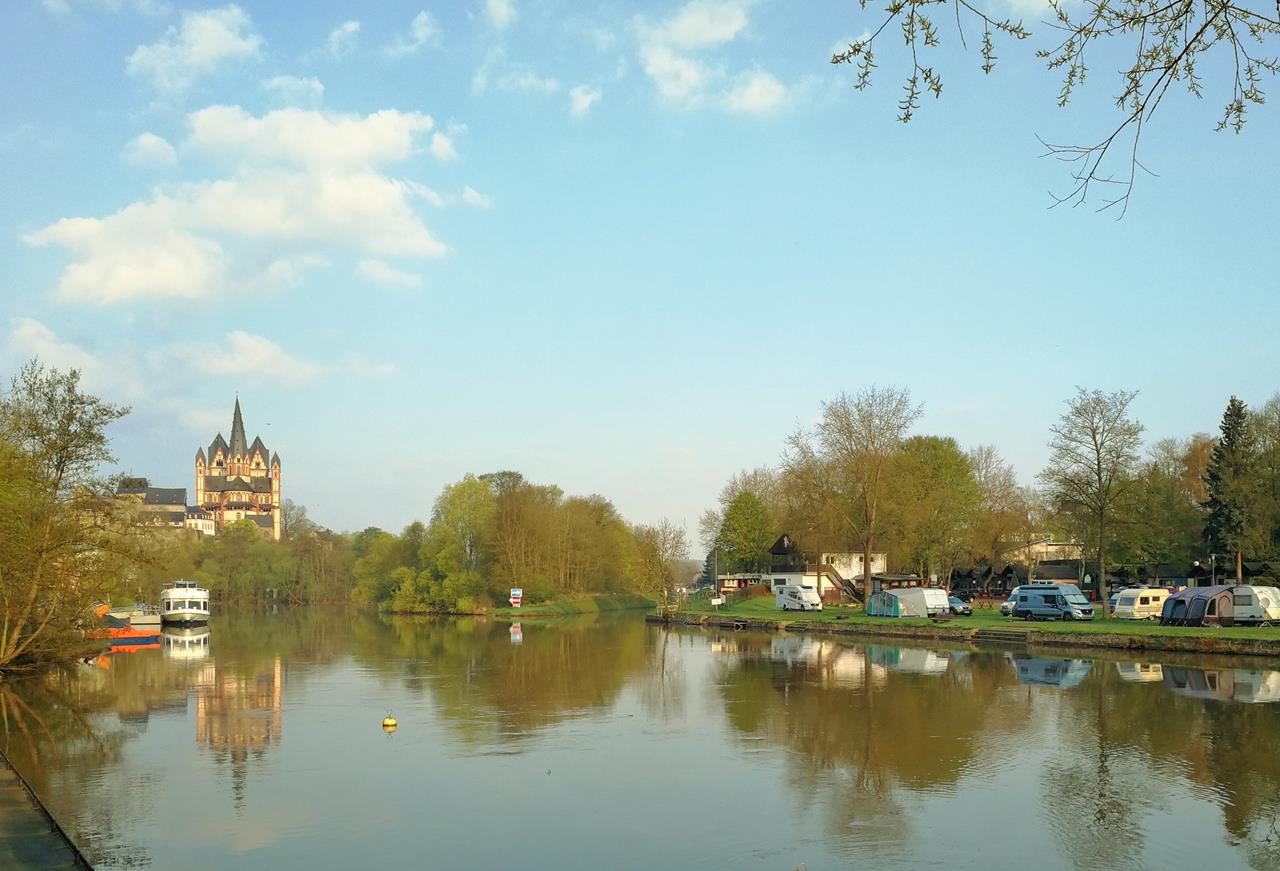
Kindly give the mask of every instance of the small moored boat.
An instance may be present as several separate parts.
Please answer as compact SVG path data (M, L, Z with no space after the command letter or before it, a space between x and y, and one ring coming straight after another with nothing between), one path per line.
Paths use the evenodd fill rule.
M200 587L195 580L179 579L163 589L160 595L161 602L160 611L161 620L166 624L190 624L207 623L209 618L209 589Z

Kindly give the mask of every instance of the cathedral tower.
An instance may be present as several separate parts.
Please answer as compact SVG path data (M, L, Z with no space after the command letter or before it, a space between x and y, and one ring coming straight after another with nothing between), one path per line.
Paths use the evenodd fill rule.
M195 503L213 517L218 532L227 524L246 519L256 524L263 533L271 535L275 540L281 539L281 463L278 455L273 456L259 437L248 443L240 406L237 396L234 409L229 444L219 432L207 449L198 449L195 459Z

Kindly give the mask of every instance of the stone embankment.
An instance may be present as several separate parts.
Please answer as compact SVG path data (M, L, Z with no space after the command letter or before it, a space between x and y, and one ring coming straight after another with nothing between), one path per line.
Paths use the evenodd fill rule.
M1222 634L1216 636L1137 633L1107 633L1055 631L1051 628L1014 628L966 627L961 620L938 620L928 624L906 623L886 619L882 621L848 621L768 620L738 616L679 613L669 616L647 615L647 622L766 632L783 632L876 638L909 639L974 644L1010 644L1043 647L1099 648L1137 652L1158 652L1224 655L1280 657L1280 640L1232 637L1230 628L1221 630Z

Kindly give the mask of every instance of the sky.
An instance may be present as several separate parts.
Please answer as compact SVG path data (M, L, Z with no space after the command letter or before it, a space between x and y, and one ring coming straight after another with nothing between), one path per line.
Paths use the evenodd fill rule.
M9 0L0 15L0 368L11 374L28 358L81 370L88 390L133 409L111 432L120 470L193 491L194 452L228 430L238 395L248 432L282 455L284 494L332 529L392 528L427 517L441 487L465 474L510 469L573 494L602 493L633 523L669 518L690 530L736 470L778 463L789 434L814 422L825 400L874 385L905 386L925 409L915 431L996 446L1028 484L1046 460L1049 429L1076 388L1140 391L1132 407L1151 440L1214 430L1230 394L1260 404L1278 390L1277 116L1255 108L1243 134L1217 133L1224 58L1204 62L1205 98L1173 91L1143 135L1141 176L1126 214L1049 206L1071 179L1039 142L1083 142L1114 126L1119 55L1098 54L1085 89L1065 110L1055 106L1059 83L1034 57L1047 16L1036 0L990 0L992 11L1022 17L1036 34L1027 44L998 43L996 72L982 77L972 29L964 50L949 19L932 58L945 83L906 126L895 121L906 59L899 39L878 47L876 79L863 93L830 55L877 24L856 2L756 0L590 3L562 0L196 5L170 0Z

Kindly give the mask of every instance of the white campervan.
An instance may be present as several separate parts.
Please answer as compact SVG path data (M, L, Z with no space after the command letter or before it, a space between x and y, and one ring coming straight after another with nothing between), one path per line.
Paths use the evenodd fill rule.
M1170 594L1167 589L1142 587L1123 590L1117 596L1113 614L1116 619L1139 620L1156 620L1160 618L1165 601Z
M1235 586L1233 590L1234 621L1238 624L1267 624L1280 623L1280 589L1272 586Z
M819 611L823 610L822 601L814 587L806 585L789 584L774 586L775 594L775 605L782 610Z

